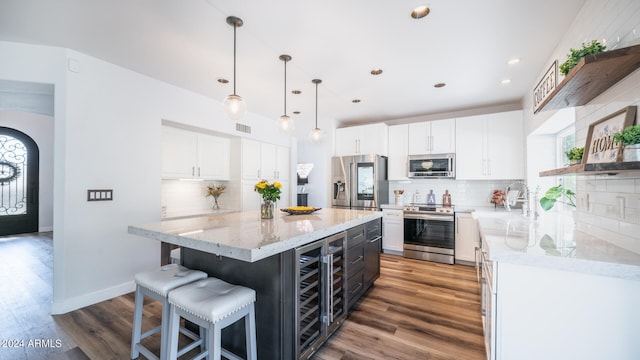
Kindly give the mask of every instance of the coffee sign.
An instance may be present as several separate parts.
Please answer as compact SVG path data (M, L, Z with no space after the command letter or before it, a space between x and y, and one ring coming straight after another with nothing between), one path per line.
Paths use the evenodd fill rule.
M555 89L557 85L557 72L558 65L556 60L552 64L538 84L534 89L533 94L533 101L534 113L537 113L540 109L541 105L549 96Z

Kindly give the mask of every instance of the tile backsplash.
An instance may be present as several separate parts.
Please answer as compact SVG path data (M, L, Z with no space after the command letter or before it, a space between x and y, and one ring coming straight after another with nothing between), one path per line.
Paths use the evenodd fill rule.
M640 253L640 176L631 174L626 175L606 176L594 176L579 178L577 182L578 205L577 224L578 229L604 239L616 245L636 253Z
M187 213L200 210L211 209L214 203L214 198L206 196L207 192L207 185L216 183L224 183L228 186L224 193L220 196L218 201L221 208L226 209L235 209L239 208L238 200L239 188L228 182L185 181L181 180L162 180L161 192L162 206L166 208L166 213L170 215L175 214Z
M395 199L394 190L404 190L403 199L403 203L411 203L416 190L425 195L432 189L436 197L436 202L441 203L444 192L448 189L452 199L452 204L458 207L468 207L491 206L490 200L494 190L498 189L503 190L510 184L518 180L463 180L441 179L432 179L420 180L400 181L389 181L389 203L394 203Z

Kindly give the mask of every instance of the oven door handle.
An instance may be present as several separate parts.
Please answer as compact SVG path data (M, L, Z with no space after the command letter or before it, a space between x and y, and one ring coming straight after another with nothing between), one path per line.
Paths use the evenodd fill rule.
M404 219L416 219L427 220L442 221L453 222L455 217L447 215L445 216L437 215L415 214L408 213L404 213Z

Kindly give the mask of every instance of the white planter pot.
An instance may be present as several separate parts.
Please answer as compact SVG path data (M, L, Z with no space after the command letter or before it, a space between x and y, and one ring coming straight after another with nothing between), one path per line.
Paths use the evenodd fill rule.
M632 145L625 145L623 149L623 161L626 162L636 161L640 161L640 144L636 144Z

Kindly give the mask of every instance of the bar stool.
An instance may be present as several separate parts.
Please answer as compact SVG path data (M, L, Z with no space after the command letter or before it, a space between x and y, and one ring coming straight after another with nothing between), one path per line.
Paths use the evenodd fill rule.
M139 273L134 276L136 287L131 352L131 358L136 359L141 352L147 359L160 359L141 343L142 340L160 331L161 337L160 358L164 358L166 353L169 313L170 307L167 297L170 291L179 287L207 277L205 272L189 269L183 266L176 264L171 264L160 267L160 269ZM162 312L161 325L142 333L142 315L145 295L162 303ZM181 330L185 335L194 340L199 339L199 336L183 328ZM200 344L196 344L183 352L185 352Z
M207 278L182 287L172 291L169 294L170 311L168 349L169 359L176 359L177 353L179 323L181 317L200 326L201 332L205 338L205 350L193 359L205 358L219 360L223 354L228 359L241 359L236 355L221 347L221 333L222 329L244 318L247 358L253 360L257 359L256 331L255 320L255 310L254 305L256 298L255 290L237 285L230 284L216 278Z

